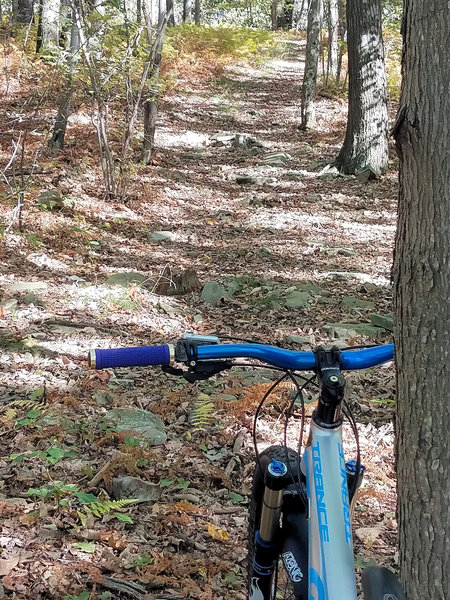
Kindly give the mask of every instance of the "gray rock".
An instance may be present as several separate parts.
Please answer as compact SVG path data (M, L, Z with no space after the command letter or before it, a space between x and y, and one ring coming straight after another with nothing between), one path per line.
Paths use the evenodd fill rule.
M5 312L13 312L17 307L18 303L17 299L13 298L11 298L0 302L0 306L3 310Z
M320 296L317 301L318 304L323 305L331 304L333 303L333 299L328 297Z
M337 168L333 166L329 165L328 165L322 169L317 176L322 179L334 179L338 177L341 177L341 174Z
M356 272L334 271L331 271L326 274L326 276L336 279L348 280L355 279L364 282L370 281L373 277L369 274Z
M64 202L60 192L56 189L46 191L42 192L38 197L35 202L38 206L42 206L48 210L60 210L64 207Z
M267 165L277 166L281 166L285 164L291 157L287 153L281 152L271 152L273 153L268 153L264 155L263 159L263 163Z
M256 182L255 178L249 175L245 174L238 174L240 175L236 175L235 180L239 185L251 184Z
M380 333L380 329L373 326L367 323L328 323L324 325L325 331L329 332L333 337L338 338L345 339L362 336L373 337L377 337Z
M333 162L332 159L319 159L311 164L308 169L313 170L322 169L325 167L329 165Z
M351 248L347 247L329 247L327 248L321 248L321 252L329 256L343 255L344 256L356 256L356 255L355 251Z
M141 283L145 281L146 277L140 273L134 272L122 272L113 274L106 279L106 284L113 286L113 285L127 287L132 283Z
M149 241L155 242L166 241L175 241L176 237L176 236L173 232L167 231L157 231L149 234Z
M286 339L287 342L292 344L301 345L310 344L311 340L309 336L289 335Z
M322 195L320 194L310 194L305 197L306 201L312 203L321 202L322 200Z
M185 154L185 158L191 160L195 160L197 161L202 159L203 157L204 151L196 151L198 152L194 152Z
M303 179L305 175L300 171L296 171L293 170L286 172L284 176L286 180L293 181L299 181Z
M231 296L239 292L243 289L244 285L242 279L243 278L233 278L229 283L227 287L227 295Z
M129 499L135 499L141 502L155 502L161 497L161 489L159 485L143 480L137 477L129 476L124 476L122 477L117 477L112 479L112 495L116 500Z
M116 408L106 413L105 417L105 421L109 427L116 431L127 431L134 432L147 442L153 445L163 444L167 440L164 424L160 418L149 411L141 409L125 408Z
M23 303L26 305L35 304L33 305L38 305L39 303L39 299L37 295L31 292L28 292L23 298Z
M344 297L340 303L342 307L361 309L374 309L375 307L373 302L360 299L351 296L349 297Z
M255 178L255 183L257 183L259 185L263 185L267 184L276 183L277 181L276 177L260 176Z
M287 297L285 301L285 306L289 308L303 308L308 306L311 299L310 293L294 290Z
M198 313L199 314L195 314L193 318L194 323L199 324L203 322L203 318L202 314Z
M211 281L206 283L202 291L201 296L204 301L208 304L215 305L221 300L227 297L229 297L229 293L219 284L215 281Z
M4 289L16 292L25 292L46 291L48 288L48 283L41 281L33 281L31 282L20 282L9 284L3 286Z
M381 287L376 284L371 282L365 282L360 288L360 290L367 292L373 292L379 290L380 288Z
M224 146L233 146L239 149L243 150L254 147L262 147L261 143L249 134L237 132L232 133L228 132L218 132L220 133L213 134L210 139L212 143Z
M178 182L182 183L186 183L186 174L183 172L179 170L173 169L159 168L156 172L166 179L171 179Z
M253 137L248 134L242 133L236 133L232 141L232 145L238 149L244 150L249 148L262 147L261 143Z
M392 315L383 315L372 313L370 316L370 320L372 325L379 328L382 328L388 331L393 332L394 328L394 321Z
M310 282L305 282L303 283L299 283L295 285L295 288L299 291L308 292L312 292L316 294L322 294L322 289L318 286L317 285Z
M345 256L356 256L356 252L351 248L347 247L348 248L337 248L337 254Z
M158 307L161 311L170 316L179 316L182 312L180 309L167 303L160 301L158 303Z
M372 168L372 166L368 165L362 169L355 172L355 175L358 181L362 183L367 183L368 181L378 179L380 176L380 172L376 169Z

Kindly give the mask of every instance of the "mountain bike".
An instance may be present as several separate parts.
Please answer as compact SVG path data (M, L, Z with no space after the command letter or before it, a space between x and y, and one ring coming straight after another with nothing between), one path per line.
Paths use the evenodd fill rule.
M159 365L168 373L182 376L189 382L205 380L237 365L236 359L256 359L259 367L263 363L281 374L264 396L256 411L253 433L256 453L256 462L249 513L248 566L248 600L294 599L299 600L356 600L357 596L352 539L351 513L364 471L361 461L355 420L344 397L345 385L344 371L370 368L393 359L394 347L390 345L324 349L319 347L312 352L293 351L240 338L226 337L226 343L220 343L220 337L185 334L175 345L91 350L88 363L95 369L122 367ZM295 392L285 415L284 444L271 447L258 454L256 442L256 424L263 405L276 387L286 380L293 384ZM365 600L407 600L394 574L385 567L368 567L363 571L362 584ZM308 440L303 449L302 442L306 424L304 390L317 379L318 402L310 421ZM344 417L348 419L356 441L357 451L356 458L346 462L344 457L342 427ZM286 447L287 424L299 405L300 431L298 447L294 449ZM313 375L306 378L305 371L312 371Z

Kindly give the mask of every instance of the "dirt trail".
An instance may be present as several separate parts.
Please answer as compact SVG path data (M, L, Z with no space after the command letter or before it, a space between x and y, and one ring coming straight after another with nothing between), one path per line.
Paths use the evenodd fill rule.
M193 386L156 371L124 369L113 373L90 373L84 358L88 348L153 343L174 339L185 331L250 336L296 348L309 348L338 336L343 344L390 340L390 331L380 328L365 333L358 327L370 325L371 313L390 313L389 279L395 218L395 173L371 184L319 172L338 151L344 134L345 103L319 98L317 131L304 133L298 129L302 48L293 47L277 58L256 67L234 66L213 84L190 87L187 82L163 102L153 165L136 171L126 204L98 200L99 172L81 170L75 146L62 157L68 165L41 179L41 190L56 184L75 206L51 213L28 201L24 215L25 232L5 235L0 280L4 301L0 324L1 461L0 465L3 559L14 558L23 546L28 549L16 566L4 564L3 586L24 598L61 600L94 588L91 598L101 598L108 585L114 599L129 597L114 589L114 580L137 580L158 598L241 599L245 598L246 517L253 458L250 430L255 406L271 381L267 372L250 375L246 370ZM349 375L349 402L358 414L363 460L370 471L356 516L356 551L358 568L372 560L394 566L395 512L391 417L394 376L390 368L371 373ZM58 494L53 490L45 500L26 492L60 481L107 500L112 478L131 474L160 485L160 499L128 510L134 522L125 524L109 515L80 528L76 491L67 492L68 506L58 504ZM118 407L147 408L162 417L169 441L150 450L107 428L104 421L105 411ZM185 269L195 269L202 286L187 294L162 296L155 293L162 274L170 277ZM279 441L281 413L290 393L285 388L260 422L259 437L262 447ZM107 277L122 272L139 273L145 281L137 285L108 286ZM192 414L207 400L214 407L198 432L192 426ZM214 280L225 290L215 303L205 302L200 288ZM52 462L48 449L55 446L69 453ZM105 477L89 488L87 482L104 469ZM346 331L328 324L351 323ZM288 435L295 446L296 426ZM41 402L44 382L47 389L46 402ZM39 412L28 415L31 401ZM350 438L347 448L354 455L354 443ZM25 287L33 279L38 288ZM165 232L158 241L154 233Z

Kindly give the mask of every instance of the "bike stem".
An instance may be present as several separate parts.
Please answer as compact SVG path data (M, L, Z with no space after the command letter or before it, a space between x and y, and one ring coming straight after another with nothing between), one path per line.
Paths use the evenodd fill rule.
M318 406L313 414L313 419L318 426L326 428L334 428L342 424L341 407L344 396L346 382L341 373L342 363L341 353L338 348L334 347L329 350L321 348L315 349L316 361L315 371L318 377L320 390Z

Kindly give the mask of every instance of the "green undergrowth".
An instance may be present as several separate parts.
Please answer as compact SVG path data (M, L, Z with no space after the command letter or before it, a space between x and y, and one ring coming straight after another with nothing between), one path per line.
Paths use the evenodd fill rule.
M261 60L273 51L277 45L275 39L274 32L237 27L217 27L197 26L190 23L168 28L163 51L163 61L162 65L164 74L170 78L172 83L176 83L178 77L185 79L209 78L209 76L218 76L228 64L244 61L249 62Z

